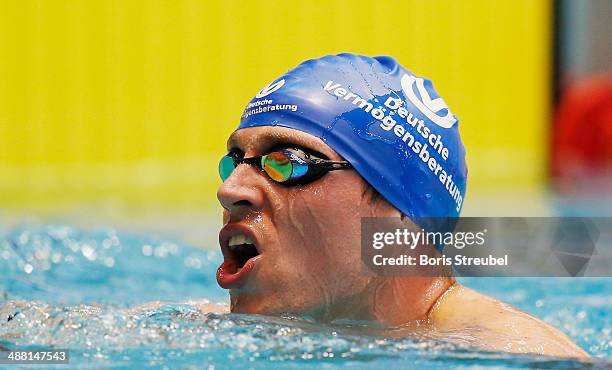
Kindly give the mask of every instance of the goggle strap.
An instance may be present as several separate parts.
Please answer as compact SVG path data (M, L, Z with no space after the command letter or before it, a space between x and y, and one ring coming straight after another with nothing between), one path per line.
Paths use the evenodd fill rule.
M328 161L323 161L318 163L317 164L317 165L328 171L338 170L343 169L350 168L352 167L350 163L346 162Z

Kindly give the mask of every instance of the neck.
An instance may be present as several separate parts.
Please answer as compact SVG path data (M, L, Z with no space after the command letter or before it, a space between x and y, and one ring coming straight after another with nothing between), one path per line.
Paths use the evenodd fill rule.
M394 326L400 325L419 320L427 320L430 312L440 297L455 283L455 279L451 277L395 277L397 278L386 279L376 287L371 299L371 314L375 320L387 325Z
M350 298L348 302L344 301L334 307L328 307L324 315L326 322L341 318L356 320L374 321L386 326L397 326L421 320L427 320L430 312L440 297L451 287L455 284L455 279L451 277L389 277L373 279L367 288L361 293Z

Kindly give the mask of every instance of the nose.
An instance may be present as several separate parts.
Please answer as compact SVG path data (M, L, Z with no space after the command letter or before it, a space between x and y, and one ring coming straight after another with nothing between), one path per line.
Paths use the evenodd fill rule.
M217 191L217 197L222 207L229 211L231 217L240 217L240 214L251 211L261 209L264 199L262 177L258 170L252 166L247 164L239 164L231 174L219 187Z

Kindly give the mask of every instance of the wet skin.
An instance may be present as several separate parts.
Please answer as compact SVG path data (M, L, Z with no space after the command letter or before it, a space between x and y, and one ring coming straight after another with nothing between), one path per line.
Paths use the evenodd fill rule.
M220 233L220 243L225 261L218 271L219 284L230 290L231 312L275 315L289 313L307 315L322 321L348 319L373 321L386 326L399 326L422 321L432 333L464 331L474 341L466 344L479 346L480 341L487 340L489 350L581 357L587 355L561 333L541 321L500 302L459 286L452 277L368 277L361 273L360 246L360 217L400 217L401 213L380 196L353 170L334 171L311 183L289 187L276 183L254 166L241 163L218 189L217 196L223 208L224 227ZM339 161L343 159L321 140L307 133L283 127L264 126L242 129L233 133L228 141L228 150L238 152L247 157L259 156L282 147L300 147L324 158ZM237 235L245 235L251 239L258 254L241 267L228 242ZM482 318L491 318L488 324L482 325ZM538 333L535 337L525 337L526 333ZM519 341L522 345L507 345Z

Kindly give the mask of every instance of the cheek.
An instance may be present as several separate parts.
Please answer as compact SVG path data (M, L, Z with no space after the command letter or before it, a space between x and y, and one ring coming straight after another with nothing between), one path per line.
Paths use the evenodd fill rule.
M314 192L319 195L307 203L311 206L311 213L322 223L325 228L325 237L333 241L352 239L359 236L360 232L360 218L363 193L363 185L361 180L351 178L353 176L343 176L349 178L344 181L336 181L331 177L324 182L320 184Z
M339 181L331 178L324 178L320 181L291 194L287 209L289 223L288 228L293 230L293 239L304 246L306 254L301 256L304 262L313 265L334 266L334 271L340 271L344 273L360 268L360 246L361 212L364 183L359 179L347 179L353 181Z
M333 186L325 186L325 184L317 184L318 186L312 186L292 194L287 204L287 218L289 222L288 229L293 229L295 236L299 235L307 245L315 244L324 248L335 246L341 241L359 235L360 221L359 205L360 201L355 192L347 191L341 191Z
M335 173L336 177L329 175L295 192L293 202L303 206L308 215L315 216L320 220L325 220L329 223L333 221L359 221L360 209L362 201L364 187L365 183L356 175L348 173L341 174Z

